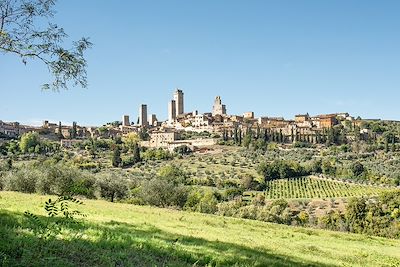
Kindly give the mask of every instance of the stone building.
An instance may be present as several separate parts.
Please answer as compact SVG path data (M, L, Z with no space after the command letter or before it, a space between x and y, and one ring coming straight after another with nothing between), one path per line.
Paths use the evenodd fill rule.
M254 119L254 112L245 112L243 115L244 119Z
M308 113L306 114L300 114L295 116L295 122L298 123L303 123L310 120L310 117Z
M219 115L226 115L226 105L224 105L223 106L220 95L219 97L218 95L215 99L213 107L212 115L214 116Z
M59 126L57 125L59 124L54 123L50 123L48 120L44 120L46 121L43 121L42 128L47 129L54 129Z
M336 114L327 114L323 115L319 115L311 118L313 125L314 125L318 128L331 128L338 123L336 116Z
M186 145L191 149L194 150L199 147L203 147L212 146L216 144L218 140L209 138L204 139L184 140L179 140L179 133L171 129L167 129L163 131L153 131L150 135L151 138L150 141L143 141L139 144L144 147L155 148L162 148L167 149L172 152L175 148Z
M138 133L139 129L138 130L138 126L128 126L120 125L119 128L120 133L123 135L130 133Z
M0 133L4 133L3 134L14 138L19 136L20 134L21 128L19 123L17 122L8 123L1 121L0 122Z
M211 121L209 117L203 114L204 115L198 115L194 116L194 118L192 124L193 127L198 128L208 127L211 123Z
M166 147L168 144L169 143L179 139L179 134L175 131L171 131L167 130L165 131L155 131L150 134L151 138L149 142L149 147L153 147L157 148L162 147Z
M257 119L259 125L263 128L270 128L272 127L283 128L287 126L291 123L291 121L287 121L282 117L261 117Z

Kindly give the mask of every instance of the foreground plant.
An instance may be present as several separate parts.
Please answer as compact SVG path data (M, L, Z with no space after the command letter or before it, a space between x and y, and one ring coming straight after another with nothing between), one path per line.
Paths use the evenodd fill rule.
M50 199L45 202L45 206L44 208L48 216L43 219L36 215L28 211L24 213L31 223L30 228L37 237L41 239L48 239L53 238L60 234L62 229L63 225L74 223L79 225L79 221L76 220L76 217L86 217L87 215L77 210L70 210L70 204L74 204L83 205L83 202L73 197L67 196L61 196L54 200Z

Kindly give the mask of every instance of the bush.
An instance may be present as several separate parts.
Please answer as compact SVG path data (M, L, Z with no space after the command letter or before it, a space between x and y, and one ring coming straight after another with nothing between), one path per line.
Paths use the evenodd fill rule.
M227 188L223 193L223 198L226 200L232 200L243 195L244 190L240 188Z
M24 168L20 169L16 169L7 173L4 179L4 189L10 191L16 191L26 193L34 193L36 190L36 181L40 178L40 174L37 170L33 170L29 168Z
M254 190L259 191L257 190L262 190L263 185L258 182L255 178L254 176L250 175L246 175L242 177L240 182L241 186L244 190Z
M174 184L181 184L185 183L188 175L180 168L178 166L174 165L167 165L165 166L160 168L158 174L161 178L165 179L170 182Z
M242 207L246 205L246 203L241 199L243 198L239 198L232 200L233 201L219 203L217 206L217 214L222 216L237 217L238 210Z
M160 207L177 207L181 208L186 204L188 194L188 190L183 186L175 184L167 180L159 178L154 178L149 181L144 181L138 191L138 196L145 204Z
M161 148L159 149L149 149L144 152L143 152L141 157L145 160L168 160L173 158L173 155L167 150L161 149Z
M289 178L296 177L304 176L309 174L308 170L307 170L297 162L288 161L282 160L276 160L270 163L261 163L258 167L258 172L265 177L265 181L269 181L277 179Z
M351 170L353 174L354 177L359 177L363 175L365 171L363 164L361 164L361 163L357 161L358 162L354 162L351 166Z
M188 197L184 207L186 211L187 210L194 211L204 213L213 214L218 210L217 206L218 204L218 200L216 196L214 191L209 189L205 190L201 190L193 189L190 193Z
M174 152L180 155L187 155L192 153L192 150L186 145L181 145L183 146L176 147L174 150Z
M33 164L28 164L21 168L16 168L4 174L2 183L5 190L17 191L27 193L53 194L58 195L66 195L70 196L79 195L91 198L94 197L94 191L95 191L93 175L75 168L65 166L61 164L54 164L48 160L44 162L37 162Z

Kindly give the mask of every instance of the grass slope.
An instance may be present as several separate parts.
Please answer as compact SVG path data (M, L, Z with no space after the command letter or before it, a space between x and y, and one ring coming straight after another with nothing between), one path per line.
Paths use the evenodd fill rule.
M64 227L61 235L53 240L40 240L27 229L27 221L22 214L27 210L39 215L43 215L43 203L50 197L9 192L0 192L0 265L11 266L400 266L400 240L396 240L285 226L253 221L207 215L123 204L115 204L103 201L84 200L85 204L79 208L88 215L82 224L69 224Z

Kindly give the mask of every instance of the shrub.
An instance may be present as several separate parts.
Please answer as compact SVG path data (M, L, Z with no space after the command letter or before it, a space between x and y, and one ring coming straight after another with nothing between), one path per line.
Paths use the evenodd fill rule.
M298 163L296 162L281 160L276 160L270 163L261 163L258 167L258 172L262 175L263 175L266 181L268 181L278 179L297 177L303 176L309 174L305 168Z
M203 190L199 190L195 189L190 192L184 207L186 210L195 211L199 212L204 213L214 214L217 210L218 199L217 198L214 191L209 189Z
M185 204L187 200L188 191L185 187L175 184L167 180L159 178L154 178L149 181L144 181L142 184L138 193L138 197L146 204L161 207L173 207L173 206L182 208Z
M181 145L183 146L176 147L174 150L174 152L180 155L187 155L192 153L192 150L186 145Z
M182 184L186 182L187 176L187 175L182 169L175 165L167 165L165 166L160 168L158 174L161 178L165 179L170 182L174 184Z
M246 205L246 203L241 199L243 198L239 198L232 200L233 201L219 203L217 206L217 214L222 216L237 217L238 210L242 207Z
M36 189L36 182L41 174L36 170L34 170L30 168L23 168L21 169L16 169L12 171L8 172L9 173L5 176L4 187L5 190L22 192L25 193L34 193Z
M354 162L351 166L351 170L353 174L354 177L360 177L365 172L364 165L357 161L358 162Z
M231 200L235 199L235 198L243 195L244 190L239 188L227 188L223 193L223 198L226 200Z
M145 160L168 160L173 158L172 154L167 150L161 149L149 149L142 153L142 158Z

